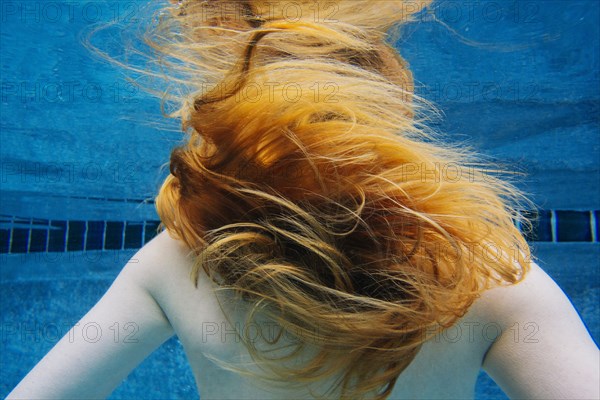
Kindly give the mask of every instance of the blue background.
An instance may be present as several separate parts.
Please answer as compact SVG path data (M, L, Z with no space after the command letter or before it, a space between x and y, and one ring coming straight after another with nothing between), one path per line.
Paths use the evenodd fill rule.
M518 183L542 209L593 210L600 209L599 60L600 3L596 0L480 1L435 1L431 11L419 15L416 22L402 28L402 38L396 46L410 64L416 80L418 94L435 103L445 116L434 124L451 139L465 142L491 158L526 174ZM158 102L124 80L123 72L91 56L81 44L81 33L95 23L111 22L128 23L141 16L144 2L130 1L63 2L1 1L1 75L1 214L51 219L157 219L153 206L142 201L153 197L166 173L160 166L168 161L170 149L181 139L175 122L161 118ZM69 328L100 298L132 252L104 252L1 255L1 309L0 395L4 397ZM598 343L600 329L598 313L600 244L596 243L532 243L540 264L552 275L571 298ZM193 377L177 340L172 339L143 363L115 392L111 398L197 398ZM482 376L477 389L477 398L505 398L489 378ZM117 37L103 34L102 48L123 54Z

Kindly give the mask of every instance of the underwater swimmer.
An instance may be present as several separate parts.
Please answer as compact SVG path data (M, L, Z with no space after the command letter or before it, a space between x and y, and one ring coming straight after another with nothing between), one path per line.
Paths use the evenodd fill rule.
M189 0L175 3L160 26L184 29L177 42L156 42L155 48L186 63L192 85L204 89L205 79L212 79L211 90L193 92L174 116L181 118L190 140L171 154L170 172L155 202L165 230L135 254L100 301L76 325L93 323L107 329L117 323L136 327L135 341L117 340L106 334L93 343L78 335L63 337L7 398L106 398L141 361L171 336L177 335L183 345L202 399L394 399L473 398L477 374L483 368L511 398L599 398L599 351L565 294L530 257L528 245L513 223L519 191L483 170L476 170L476 178L449 182L436 176L424 180L419 167L434 172L436 164L470 165L467 153L430 140L414 120L413 83L407 64L384 41L386 31L426 6L428 2L382 1L292 2L306 18L288 19L283 13L291 3L235 2ZM330 3L336 8L335 20L316 18L314 5L327 9ZM256 87L268 88L268 96L251 95ZM483 249L496 248L498 258L487 258ZM439 249L457 250L454 257Z

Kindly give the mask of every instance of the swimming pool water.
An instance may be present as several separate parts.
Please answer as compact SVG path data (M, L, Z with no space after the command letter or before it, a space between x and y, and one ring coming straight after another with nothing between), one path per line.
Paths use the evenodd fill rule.
M0 270L1 310L0 395L5 396L24 374L49 350L58 338L96 302L137 247L151 238L158 222L152 200L166 172L170 149L182 139L176 122L161 119L159 103L123 79L122 72L91 57L81 44L81 31L99 22L131 22L142 15L143 1L4 1L0 5L1 88L0 155ZM418 94L435 103L445 118L431 123L451 140L464 141L492 159L527 174L516 181L539 206L539 220L529 238L543 268L554 277L574 303L597 343L600 338L599 304L600 138L600 50L600 3L595 0L524 0L500 2L438 1L431 13L425 13L403 29L403 37L396 45L414 72ZM192 375L176 338L171 340L142 364L110 398L192 398L197 396ZM477 399L506 398L484 375L477 386ZM104 46L117 55L122 51L116 36Z

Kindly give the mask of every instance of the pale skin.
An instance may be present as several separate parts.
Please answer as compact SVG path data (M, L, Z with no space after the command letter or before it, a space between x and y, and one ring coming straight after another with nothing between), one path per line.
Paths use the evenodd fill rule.
M194 373L201 399L289 399L310 398L307 392L271 392L232 372L222 370L207 358L206 354L216 355L226 360L233 360L236 354L243 354L233 335L222 324L226 323L208 278L201 273L197 289L190 278L192 262L184 245L163 232L136 253L101 299L81 320L76 328L92 322L107 328L118 322L121 326L132 322L137 329L132 340L114 340L113 335L103 335L94 343L84 340L82 335L65 335L9 395L9 399L63 399L106 398L143 359L174 334L180 339ZM567 297L551 278L533 262L530 272L523 282L513 286L493 289L485 293L455 327L427 343L411 364L400 376L391 399L412 398L472 398L478 372L482 368L495 380L510 398L557 399L600 399L600 366L599 351Z

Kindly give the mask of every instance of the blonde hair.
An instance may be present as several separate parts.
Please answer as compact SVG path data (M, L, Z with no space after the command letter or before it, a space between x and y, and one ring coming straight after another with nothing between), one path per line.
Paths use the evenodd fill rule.
M192 278L196 283L201 269L221 288L235 292L251 306L249 321L259 314L266 315L299 339L297 346L310 345L319 349L312 358L296 364L282 364L298 354L293 350L278 359L270 350L278 346L277 338L259 345L246 339L244 343L257 364L264 367L266 380L307 384L337 376L326 394L343 398L387 398L398 377L432 335L456 322L486 288L520 281L528 269L529 246L514 223L528 224L518 210L527 199L493 167L483 164L472 150L442 142L426 124L427 102L416 97L408 65L386 41L388 29L408 21L430 1L293 1L294 11L285 11L285 2L240 1L236 2L187 0L164 10L159 24L147 35L147 42L159 53L177 81L192 89L172 116L181 118L183 130L189 134L187 143L171 152L170 171L155 202L162 224L172 235L186 243L196 257Z

